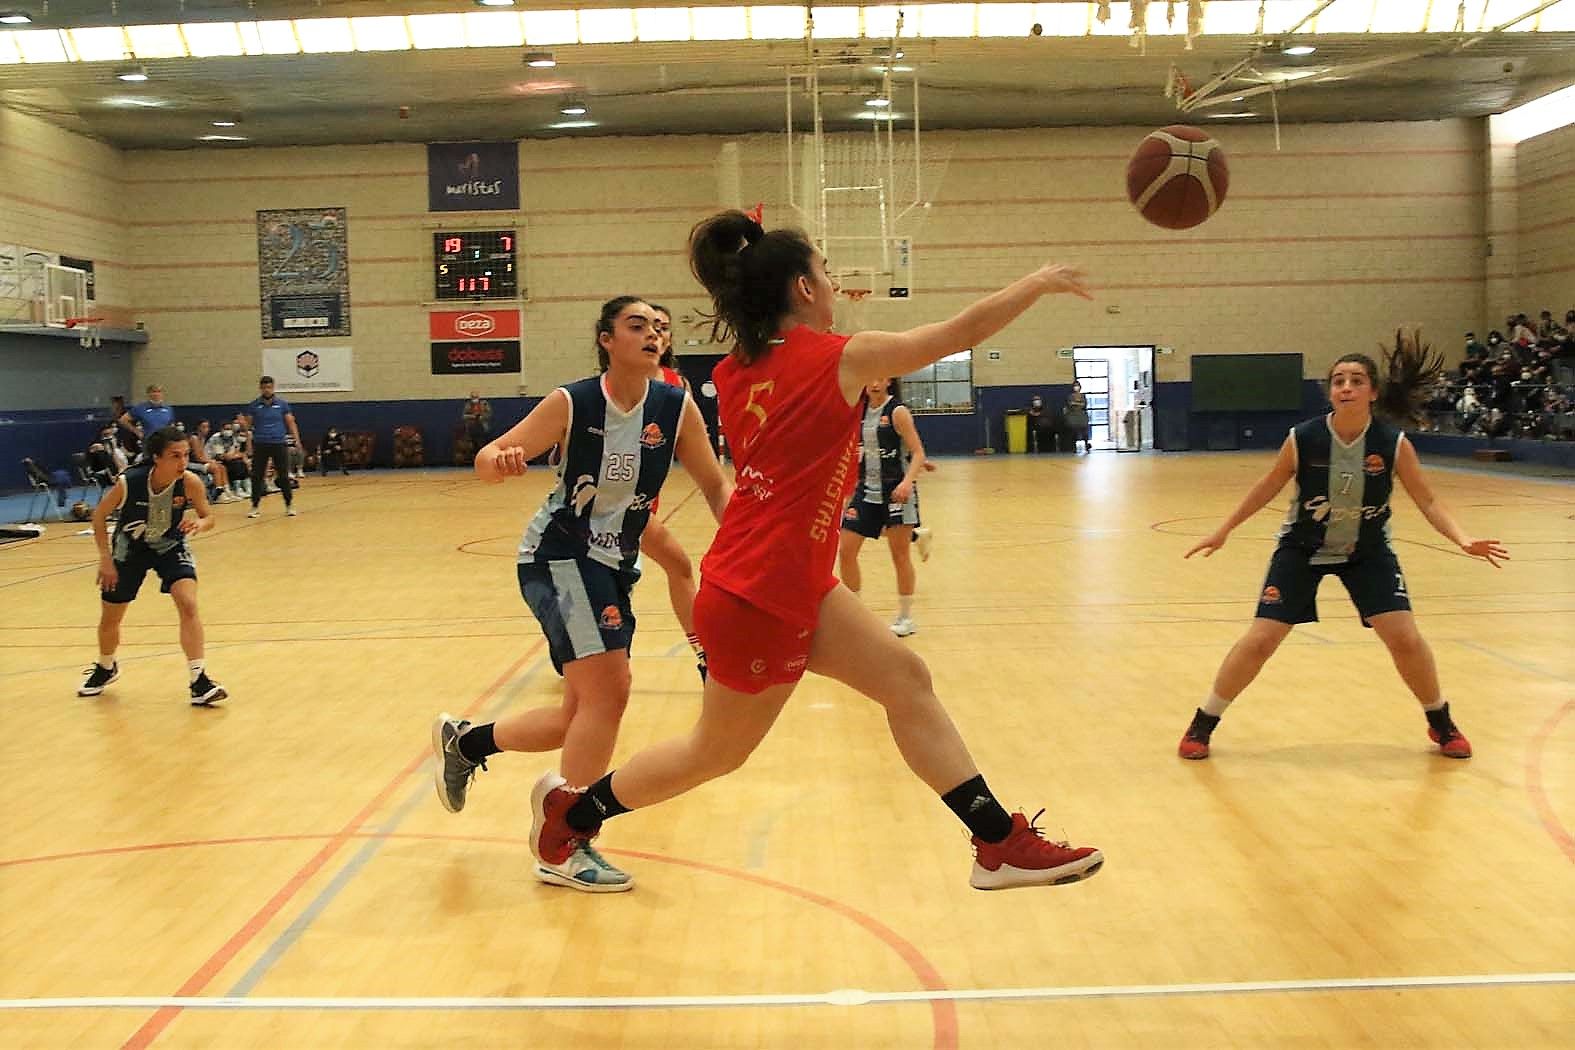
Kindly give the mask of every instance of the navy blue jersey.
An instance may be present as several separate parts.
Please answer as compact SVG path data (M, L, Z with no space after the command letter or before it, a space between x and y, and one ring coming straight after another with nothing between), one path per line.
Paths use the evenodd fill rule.
M687 395L682 390L661 382L649 381L644 399L625 415L607 398L602 377L591 377L560 388L570 397L570 419L555 489L527 527L518 551L518 561L524 563L588 557L613 569L633 570L641 537L673 459L678 428Z
M1279 545L1309 551L1312 564L1337 564L1360 554L1388 550L1395 461L1403 431L1375 417L1354 441L1346 445L1333 433L1330 415L1303 422L1292 429L1296 454L1296 489L1279 535Z
M903 403L894 396L888 396L884 401L867 403L862 419L859 500L867 502L885 502L891 490L901 482L910 460L903 442L893 423L894 413Z
M164 553L184 543L184 535L178 529L188 505L185 486L186 472L179 474L171 484L161 491L152 491L150 486L151 464L129 467L121 476L119 483L126 487L119 518L112 540L112 558L116 561L125 561L136 545L158 553Z

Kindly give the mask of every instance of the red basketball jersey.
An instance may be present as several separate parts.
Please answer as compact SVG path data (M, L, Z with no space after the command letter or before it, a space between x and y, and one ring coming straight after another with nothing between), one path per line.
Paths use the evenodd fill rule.
M663 383L682 389L684 384L681 376L677 370L666 366L661 366L660 370Z
M837 553L841 516L855 482L860 408L843 400L837 374L847 335L822 334L800 325L750 366L730 356L717 365L711 377L718 390L719 416L728 437L736 471L736 489L701 568L705 580L791 623L814 627L820 602L837 581L832 571Z

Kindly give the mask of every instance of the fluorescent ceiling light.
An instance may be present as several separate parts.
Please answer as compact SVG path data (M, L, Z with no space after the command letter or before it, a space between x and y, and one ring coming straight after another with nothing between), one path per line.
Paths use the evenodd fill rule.
M565 115L574 116L581 116L588 112L588 106L585 100L578 98L572 98L565 101L560 108L560 112Z
M1210 113L1205 115L1211 119L1228 119L1253 117L1257 115L1255 112L1244 112Z
M645 8L634 11L636 33L641 41L688 41L692 36L691 11L687 8Z
M465 46L465 22L461 15L456 13L445 14L411 15L406 20L415 49L430 49L461 48Z
M693 34L695 40L741 40L749 38L747 9L742 7L727 7L723 8L704 8L702 14L694 19Z
M511 11L470 12L463 16L466 35L466 47L492 47L499 46L518 47L526 43L525 31L519 14Z
M295 30L302 52L310 54L339 53L351 52L356 49L348 18L294 19Z
M552 52L529 52L524 57L524 65L533 68L554 68L557 64Z
M577 13L573 10L563 11L528 11L523 14L525 43L532 45L572 44L579 42Z
M777 39L801 39L806 26L806 9L802 7L768 6L748 7L750 29L748 38L756 40Z
M64 39L58 30L31 30L5 34L14 41L24 61L30 64L64 62L68 60Z
M194 23L182 25L181 29L186 41L189 55L199 58L242 55L246 52L237 24L232 22Z
M856 7L815 7L813 11L813 38L818 39L855 39L860 37L860 10Z
M31 16L23 12L12 11L0 14L0 24L7 25L24 25L31 24L32 20Z
M371 17L352 17L350 21L351 31L356 50L361 52L407 50L412 46L404 17L399 16L375 16Z
M1303 44L1299 44L1282 48L1282 54L1294 57L1302 57L1310 55L1316 52L1317 48L1314 46Z
M130 41L132 51L139 59L162 58L187 58L186 44L178 25L164 24L160 25L138 25L126 27L126 33Z
M248 141L247 137L243 136L216 134L203 135L198 137L198 141L213 142L233 142Z
M118 61L125 58L128 53L127 39L123 29L118 27L72 29L67 31L76 52L80 59L85 62Z
M579 11L579 38L581 43L614 43L631 42L635 39L634 12L630 9L585 9Z
M865 105L869 107L878 108L886 108L891 106L891 99L882 95L877 95L866 100Z
M129 108L158 108L166 104L164 100L126 96L110 96L102 100L105 105Z
M871 38L888 38L895 35L899 8L895 6L872 6L862 8L864 27L863 36ZM909 35L913 35L913 23L909 19L904 27Z
M293 22L284 20L256 22L263 53L269 55L290 55L302 53L301 44L296 35L296 28Z
M145 68L139 64L132 64L119 67L115 73L116 79L124 82L137 83L146 82L149 78Z
M594 127L598 126L598 122L591 120L572 120L553 123L547 126L551 129L570 129Z
M477 5L485 7L513 7L515 4L515 0L476 0Z
M237 126L240 121L232 119L221 119L219 120L214 120L210 122L211 126L222 128L229 128Z
M918 29L917 36L929 38L964 38L975 36L975 17L977 5L970 3L926 4L918 6Z
M907 119L907 115L896 113L889 109L866 109L853 114L853 119L862 120L886 120Z

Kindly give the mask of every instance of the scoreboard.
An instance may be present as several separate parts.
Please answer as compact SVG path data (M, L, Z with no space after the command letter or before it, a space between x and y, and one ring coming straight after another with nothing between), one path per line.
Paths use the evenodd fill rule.
M517 244L514 230L438 232L434 234L434 274L435 300L518 299Z

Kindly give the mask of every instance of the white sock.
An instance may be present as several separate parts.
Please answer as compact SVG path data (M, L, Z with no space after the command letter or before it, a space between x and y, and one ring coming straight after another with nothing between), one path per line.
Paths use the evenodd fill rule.
M194 683L204 672L204 659L198 659L189 663L190 681Z
M106 669L112 669L115 665L115 654L112 653L108 654L100 654L98 658L98 665Z
M1427 712L1442 710L1447 704L1447 700L1441 697L1432 704L1423 704L1422 709Z
M1220 697L1211 691L1201 708L1206 714L1216 717L1222 716L1232 701Z
M898 595L899 611L899 618L904 619L911 619L913 595Z

